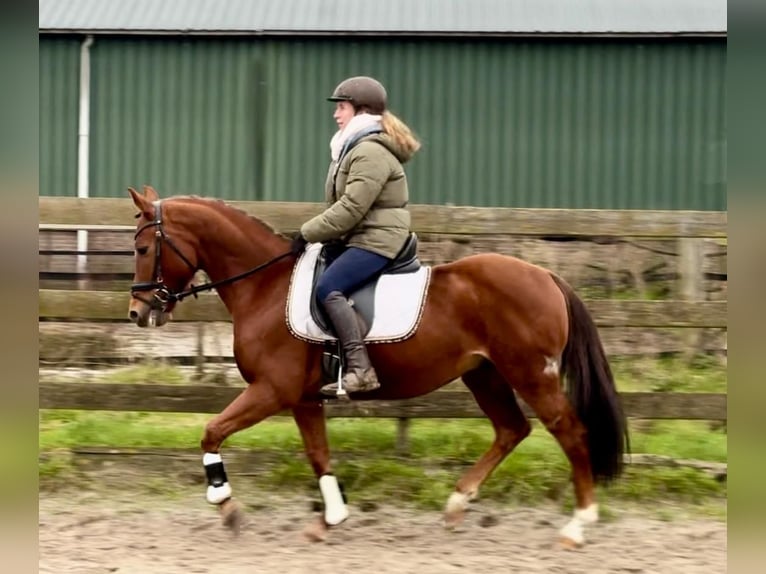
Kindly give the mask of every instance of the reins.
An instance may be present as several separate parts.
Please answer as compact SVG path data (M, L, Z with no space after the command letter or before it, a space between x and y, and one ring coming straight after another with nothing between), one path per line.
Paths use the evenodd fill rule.
M197 286L193 286L188 290L173 294L169 293L170 298L169 301L181 301L185 298L192 295L196 296L197 293L213 289L217 287L237 281L255 273L291 255L292 251L288 251L271 259L270 260L251 269L231 277L214 282L210 282Z
M145 229L156 227L155 238L156 243L154 268L152 281L133 284L131 288L132 296L148 304L153 308L160 308L164 310L169 304L181 301L189 296L197 297L197 293L210 290L245 278L289 256L293 255L292 250L281 254L249 270L221 280L196 286L192 285L190 289L174 293L165 283L162 275L161 256L161 248L163 240L173 249L186 264L190 268L196 272L198 270L180 250L166 233L162 227L161 201L154 202L155 210L155 219L139 228L134 237L138 237ZM155 290L153 301L147 300L136 293Z

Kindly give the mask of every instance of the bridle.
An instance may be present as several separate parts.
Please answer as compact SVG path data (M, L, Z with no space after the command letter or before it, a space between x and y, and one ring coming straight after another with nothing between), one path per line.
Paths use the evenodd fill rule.
M166 312L171 305L191 295L197 297L197 293L213 289L219 286L237 281L271 265L276 262L293 254L291 250L273 258L264 263L237 275L219 281L206 283L198 286L190 285L189 289L177 292L170 288L164 281L162 273L161 248L164 241L194 273L198 270L176 245L165 231L163 227L161 205L161 200L153 202L155 209L155 216L154 220L141 226L134 235L134 242L145 229L155 227L155 256L152 280L148 282L141 282L131 285L131 296L149 305L151 309ZM152 299L148 299L140 294L149 291L154 291Z

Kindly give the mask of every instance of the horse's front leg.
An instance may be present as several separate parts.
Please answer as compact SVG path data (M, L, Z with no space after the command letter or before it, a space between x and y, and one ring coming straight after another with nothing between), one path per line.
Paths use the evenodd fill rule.
M284 409L284 402L275 391L273 386L265 382L251 383L218 415L207 424L200 444L204 453L203 460L208 483L207 492L207 501L219 507L224 525L231 529L234 533L238 533L243 519L243 512L239 504L232 499L232 490L227 477L219 450L225 439L235 433L251 426L279 412Z
M321 540L325 538L328 526L334 526L343 522L348 517L349 512L336 477L332 474L331 469L323 402L318 401L300 403L293 408L293 415L302 437L306 454L318 479L320 492L324 501L323 517L319 522L313 523L304 531L307 536L314 540Z

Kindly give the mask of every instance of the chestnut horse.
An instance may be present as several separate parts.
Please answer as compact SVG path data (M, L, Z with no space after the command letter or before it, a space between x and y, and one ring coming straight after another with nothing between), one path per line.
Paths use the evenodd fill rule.
M608 482L620 474L628 440L626 421L597 329L584 303L564 280L547 270L513 257L496 254L479 254L432 267L426 302L418 328L412 336L400 342L369 345L369 353L382 387L353 399L404 399L428 393L460 377L494 427L495 440L481 458L460 477L444 511L447 525L459 524L467 507L487 477L530 432L530 424L517 401L516 392L559 443L571 465L576 506L573 517L560 531L563 543L583 544L583 526L598 519L594 482ZM219 200L183 196L160 200L155 190L145 185L142 194L128 189L139 212L135 240L135 280L128 317L140 327L165 325L176 303L193 292L215 287L232 318L235 360L247 386L222 412L207 423L201 442L208 482L208 501L219 506L226 525L235 528L241 518L240 506L232 500L219 449L226 438L286 409L292 412L325 502L324 527L341 523L349 514L332 473L320 385L322 346L293 337L285 321L286 300L296 257L290 253L290 239L274 231L268 224ZM196 270L205 270L212 283L186 290Z

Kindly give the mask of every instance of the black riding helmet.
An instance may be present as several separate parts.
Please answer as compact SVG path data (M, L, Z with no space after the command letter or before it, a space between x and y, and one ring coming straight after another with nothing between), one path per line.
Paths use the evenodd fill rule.
M335 89L333 93L328 99L330 101L348 101L357 109L365 106L371 113L380 114L386 109L387 95L385 88L381 83L373 78L365 76L355 76L347 79L341 82Z

